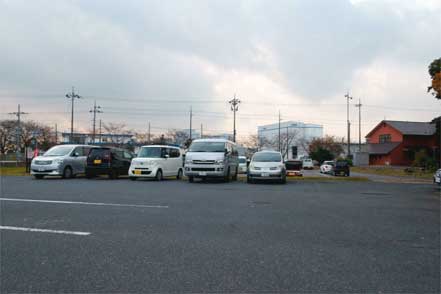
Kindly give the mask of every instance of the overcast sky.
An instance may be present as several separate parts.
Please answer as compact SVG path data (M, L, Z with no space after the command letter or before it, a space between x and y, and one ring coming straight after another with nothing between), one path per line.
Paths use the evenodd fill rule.
M92 116L88 113L95 99L105 112L99 116L105 122L125 123L131 129L142 131L150 121L155 132L164 132L168 128L188 128L188 111L191 105L194 111L194 127L202 124L209 133L231 131L232 115L227 102L235 93L242 102L238 114L238 134L240 138L256 132L258 125L276 122L279 109L283 119L323 124L326 134L345 136L346 110L344 94L348 91L355 99L350 107L354 138L358 137L358 113L353 103L362 99L363 135L382 119L428 121L441 114L441 103L425 92L431 81L426 69L433 59L441 57L441 0L320 0L262 1L256 0L188 1L144 1L88 0L78 1L0 0L0 119L11 117L7 113L15 110L18 103L30 114L26 118L59 125L59 129L66 130L70 127L70 103L64 96L73 85L84 98L76 102L76 130L89 130Z

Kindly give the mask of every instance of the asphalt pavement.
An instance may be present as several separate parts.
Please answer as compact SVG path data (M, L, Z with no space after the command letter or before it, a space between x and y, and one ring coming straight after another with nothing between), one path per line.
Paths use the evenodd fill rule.
M169 180L163 182L96 179L92 180L81 179L63 180L59 179L35 180L30 177L2 177L0 191L0 293L62 292L91 293L130 292L135 293L168 293L172 292L203 293L211 292L224 293L282 293L310 292L317 293L440 293L440 190L432 185L423 185L359 182L289 182L285 185L205 182L191 184L183 181Z

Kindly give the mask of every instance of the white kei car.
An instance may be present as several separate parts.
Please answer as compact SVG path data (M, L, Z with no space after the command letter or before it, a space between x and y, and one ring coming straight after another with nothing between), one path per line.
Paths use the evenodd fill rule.
M163 179L163 177L169 177L173 176L181 180L183 173L183 163L182 152L179 147L164 145L150 145L148 146L142 146L137 155L131 162L128 174L131 180L135 180L138 178L154 178L159 181Z
M334 166L334 161L324 161L320 167L320 173L328 174L332 173Z

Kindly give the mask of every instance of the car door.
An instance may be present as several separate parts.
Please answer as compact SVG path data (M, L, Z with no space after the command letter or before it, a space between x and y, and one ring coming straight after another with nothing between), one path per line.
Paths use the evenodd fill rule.
M82 146L79 146L74 148L74 149L71 153L69 160L70 160L73 174L75 174L84 173L85 169L85 164L83 163L85 160L84 151Z
M170 151L170 161L171 171L172 175L177 175L178 173L179 168L181 167L182 161L179 149L175 148L172 148Z
M164 148L166 149L166 153L164 154L168 155L168 158L165 159L165 168L164 175L165 173L168 177L169 176L173 175L174 171L173 170L173 162L174 160L172 156L172 148Z
M129 174L128 173L128 171L130 167L131 161L133 157L133 155L126 151L123 151L124 162L123 163L123 169L122 174L125 173Z

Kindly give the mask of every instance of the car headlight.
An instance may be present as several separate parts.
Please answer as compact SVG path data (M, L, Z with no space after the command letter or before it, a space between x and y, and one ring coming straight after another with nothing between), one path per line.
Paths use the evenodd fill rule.
M224 162L224 160L222 159L218 160L216 160L216 163L219 164L223 164Z
M441 177L441 170L438 170L436 173L437 178L438 177Z
M53 164L58 165L59 165L64 161L61 159L55 159L54 161L53 159Z
M192 160L191 159L187 159L186 158L185 163L188 164L192 163Z

